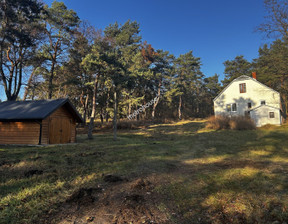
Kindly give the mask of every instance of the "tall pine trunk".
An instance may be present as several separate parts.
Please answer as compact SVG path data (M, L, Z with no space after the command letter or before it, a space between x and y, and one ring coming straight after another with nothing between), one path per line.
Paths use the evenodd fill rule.
M6 95L8 101L16 101L17 98L19 94L22 84L22 72L23 64L22 59L23 61L23 56L22 47L20 46L19 54L20 56L17 63L10 58L10 50L11 50L10 46L6 52L7 54L7 60L9 60L11 64L11 68L8 68L9 72L9 77L6 77L4 73L2 66L1 69L1 77L3 81L3 84ZM2 58L2 50L1 52L1 60Z
M129 97L128 110L128 117L131 113L131 109L132 105L131 103L131 99Z
M84 111L84 124L86 127L86 123L88 111L89 96L89 95L88 93L85 100Z
M105 112L106 119L105 117L106 121L107 124L109 121L109 114L107 110L109 106L109 100L110 96L109 91L107 97L106 103Z
M88 130L88 139L93 139L94 119L95 121L96 111L96 103L97 91L98 87L99 75L97 75L97 77L95 79L93 90L92 108Z
M30 75L29 79L28 80L27 86L25 87L25 91L23 97L23 101L25 101L28 95L30 87L31 87L31 85L35 72L38 67L36 69L35 67Z
M88 109L89 95L88 93L86 96L85 102L84 103L83 97L84 93L82 92L80 99L80 101L84 111L83 114L83 119L84 121L83 126L86 126L87 113Z
M101 127L103 125L104 121L104 116L103 107L101 107L100 113Z
M53 87L54 73L56 62L56 60L57 50L56 50L52 58L52 63L50 71L50 74L48 82L48 99L52 99L53 91Z
M152 119L155 119L155 114L156 108L159 102L161 90L161 82L160 80L158 87L157 98L153 105L152 114Z
M54 46L53 45L52 38L49 34L50 46L52 49L53 47L53 52L54 50L51 60L51 65L50 74L48 82L48 99L52 99L53 91L54 72L56 64L57 64L57 56L59 48L57 48L61 45L59 37Z
M179 99L178 112L178 117L180 121L182 118L182 96L180 95Z
M113 129L114 141L118 140L117 139L117 112L118 108L117 99L117 93L115 89L114 96L114 112L113 125Z

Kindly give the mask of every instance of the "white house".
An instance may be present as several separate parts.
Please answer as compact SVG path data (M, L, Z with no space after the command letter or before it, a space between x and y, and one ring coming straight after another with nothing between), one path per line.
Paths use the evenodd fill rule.
M272 89L256 80L256 73L253 73L253 78L243 75L235 79L227 86L223 90L214 100L214 108L215 116L219 115L240 116L250 116L255 122L257 127L267 124L281 125L283 121L281 101L280 93Z

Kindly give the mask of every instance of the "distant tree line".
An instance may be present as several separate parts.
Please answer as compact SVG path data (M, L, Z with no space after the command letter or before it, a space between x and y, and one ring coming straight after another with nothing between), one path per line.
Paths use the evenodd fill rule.
M269 45L265 45L259 49L259 57L250 62L241 55L230 61L225 61L225 78L220 85L218 74L206 78L201 69L201 59L197 57L190 51L177 57L165 50L155 49L140 36L140 28L138 23L134 21L128 21L123 24L114 23L109 25L102 31L98 30L85 21L81 21L75 11L68 9L63 2L54 1L50 7L37 0L16 0L12 1L0 0L0 78L7 100L46 99L69 97L83 115L84 119L90 119L90 128L93 128L94 119L100 119L102 123L113 118L124 118L152 100L158 95L159 99L154 104L137 115L134 119L160 119L171 118L178 119L194 117L206 117L213 114L213 98L231 81L241 75L250 75L252 71L256 71L260 81L280 92L287 106L288 94L287 74L288 70L287 58L288 54L288 28L287 2L279 0L265 0L265 5L269 14L264 23L258 29L270 36L276 33L275 41Z

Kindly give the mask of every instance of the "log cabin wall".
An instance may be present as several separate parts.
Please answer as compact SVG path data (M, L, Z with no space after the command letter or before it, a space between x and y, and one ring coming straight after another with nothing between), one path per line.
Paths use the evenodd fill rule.
M42 127L41 144L55 144L72 143L76 142L76 122L71 113L67 110L65 106L62 106L53 113L48 117L42 121ZM35 121L12 122L8 122L0 122L0 144L31 144L35 145L39 144L40 127L40 123Z
M47 118L42 121L42 144L55 144L68 143L72 143L76 142L76 122L71 113L67 110L65 106L62 106L53 113Z
M0 122L0 144L39 144L40 127L39 123L35 122Z
M0 144L34 144L32 145L41 144L61 144L65 143L76 142L76 122L82 122L82 118L74 107L70 102L69 99L56 99L54 100L24 101L20 101L16 102L8 101L0 103Z
M50 117L47 118L43 120L42 121L42 131L41 140L41 144L49 144L49 120L48 118Z

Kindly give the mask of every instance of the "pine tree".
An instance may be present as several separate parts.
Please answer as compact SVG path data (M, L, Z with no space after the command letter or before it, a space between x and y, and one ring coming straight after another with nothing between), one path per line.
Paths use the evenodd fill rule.
M242 75L250 75L252 70L252 64L245 59L243 55L239 55L241 56L236 56L235 59L230 61L228 60L223 63L225 67L225 72L224 70L225 76L225 77L223 81L222 80L223 86L225 86L235 79Z

